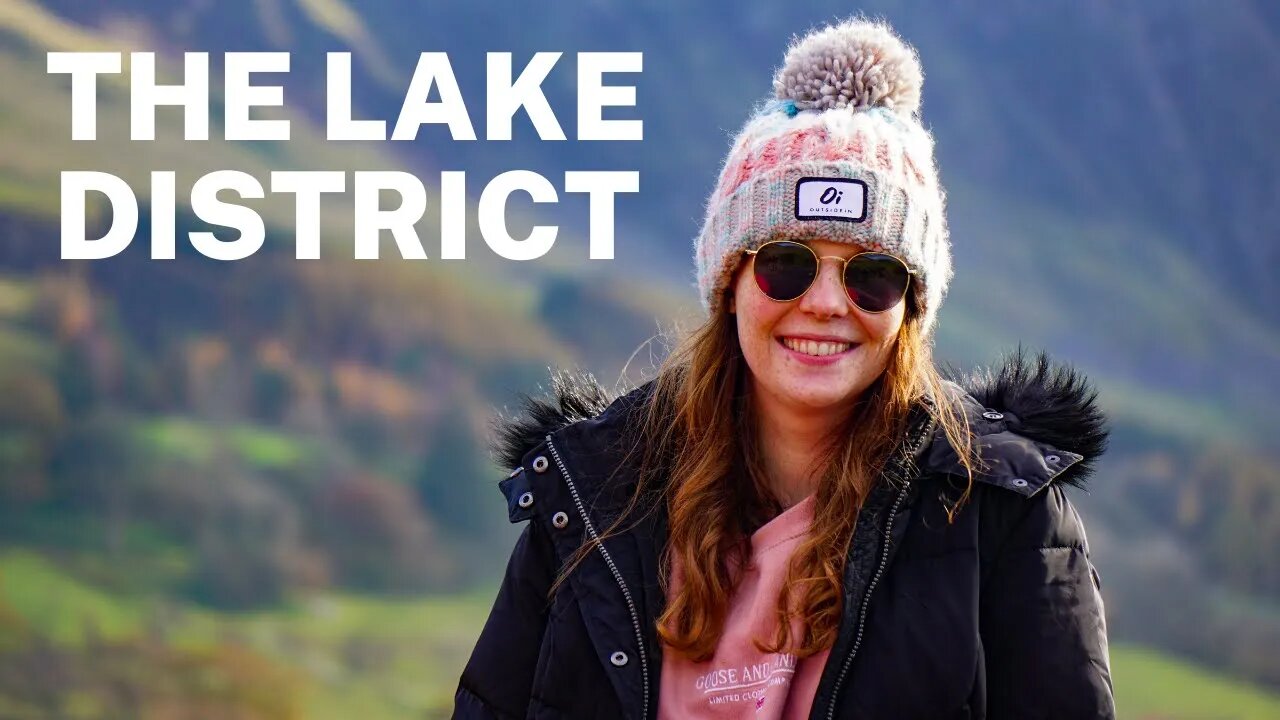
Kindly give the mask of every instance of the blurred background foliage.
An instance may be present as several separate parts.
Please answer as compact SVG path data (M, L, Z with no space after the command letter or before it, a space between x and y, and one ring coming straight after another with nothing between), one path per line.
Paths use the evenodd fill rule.
M512 540L486 448L488 421L521 391L536 392L553 366L590 368L607 383L641 377L663 353L655 331L698 319L689 249L730 135L764 93L790 36L834 16L824 3L585 3L576 5L350 2L346 0L4 1L0 14L0 718L400 718L447 715L457 674L485 615ZM885 16L920 50L926 71L924 117L936 135L956 257L956 278L940 321L939 355L962 369L988 364L1020 342L1078 364L1100 387L1116 436L1090 492L1078 495L1106 596L1122 718L1280 718L1280 484L1273 441L1280 392L1280 242L1280 149L1273 79L1280 70L1280 11L1273 2L876 2L854 8ZM249 201L269 222L267 246L246 261L219 264L185 249L175 261L148 260L147 180L153 169L177 170L180 190L211 169L242 169L264 180L271 169L400 169L416 172L433 188L438 171L466 169L470 196L499 171L529 168L556 183L566 169L640 170L641 193L618 198L616 261L587 262L584 198L537 206L513 198L509 222L517 238L534 223L560 225L557 247L535 263L502 262L481 243L470 206L468 261L352 261L350 195L326 203L324 261L294 261L291 202ZM179 111L160 110L156 142L128 142L127 79L102 83L97 142L71 142L69 83L44 72L47 50L157 50L168 82L180 81L181 51L290 50L284 115L293 121L290 143L220 141L220 104L214 97L212 141L183 142ZM538 50L566 52L543 86L571 142L540 142L522 113L512 142L454 143L442 127L424 127L414 143L325 143L325 51L353 51L359 116L394 120L419 51L447 51L482 138L485 51L513 51L518 69ZM58 249L58 171L100 169L127 178L145 205L136 245L109 261L61 262ZM637 84L638 106L606 115L644 119L644 142L575 143L575 51L643 51L645 72L610 81ZM419 227L429 258L439 254L435 204ZM184 210L178 236L203 224Z

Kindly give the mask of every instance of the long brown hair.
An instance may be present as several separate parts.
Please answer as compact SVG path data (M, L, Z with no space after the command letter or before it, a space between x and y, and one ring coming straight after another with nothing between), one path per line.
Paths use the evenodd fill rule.
M644 504L649 512L664 503L670 529L660 568L668 603L658 622L658 636L668 647L694 661L710 659L720 639L730 597L737 581L733 554L743 552L747 535L781 510L766 487L746 378L748 369L739 344L734 316L722 310L685 337L662 363L635 444L643 452L638 485L627 507L601 538L611 535ZM969 473L969 485L948 512L949 520L968 497L977 462L967 424L933 361L930 344L923 333L915 293L908 293L906 315L884 372L863 395L846 424L833 428L825 451L817 460L820 473L811 531L793 555L777 605L778 633L774 638L756 638L757 646L770 653L785 650L803 658L832 646L839 624L845 558L860 508L884 466L904 440L912 407L924 406L947 437ZM584 544L563 569L553 591L600 540ZM673 560L678 560L683 580L677 593L670 592ZM791 638L792 618L801 619L802 637ZM642 504L641 497L658 498Z

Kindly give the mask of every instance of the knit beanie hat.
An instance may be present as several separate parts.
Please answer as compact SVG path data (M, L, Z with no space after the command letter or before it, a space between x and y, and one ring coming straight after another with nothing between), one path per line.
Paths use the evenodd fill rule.
M818 30L792 43L774 79L775 97L761 102L733 142L712 195L707 200L704 224L695 242L697 284L706 310L718 313L744 252L773 239L821 239L858 245L864 250L894 254L917 273L912 282L926 335L931 332L952 271L945 211L945 194L937 178L931 135L918 120L923 74L917 54L884 23L858 18Z

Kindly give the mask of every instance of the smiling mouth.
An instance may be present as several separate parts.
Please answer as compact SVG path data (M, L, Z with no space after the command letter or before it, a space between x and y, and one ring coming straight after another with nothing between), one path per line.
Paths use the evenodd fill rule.
M857 345L856 343L825 341L819 341L782 337L779 342L789 349L802 354L818 357L838 354L846 352Z

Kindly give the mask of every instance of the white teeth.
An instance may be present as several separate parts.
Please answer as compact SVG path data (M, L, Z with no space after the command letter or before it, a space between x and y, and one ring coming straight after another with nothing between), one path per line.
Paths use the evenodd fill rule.
M790 338L783 338L782 341L785 346L797 352L814 356L823 356L845 352L851 347L851 343L833 342L822 342Z

